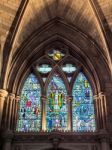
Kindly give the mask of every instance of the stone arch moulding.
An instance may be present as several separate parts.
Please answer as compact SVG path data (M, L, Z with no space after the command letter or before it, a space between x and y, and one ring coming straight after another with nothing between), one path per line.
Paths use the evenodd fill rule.
M58 41L68 46L75 58L76 59L81 61L86 67L93 77L94 81L96 81L98 91L102 91L103 87L104 86L100 83L106 79L101 78L101 76L100 67L99 70L96 61L96 59L100 56L104 57L97 45L86 35L80 31L75 27L69 25L65 23L59 21L55 22L54 21L51 23L49 23L43 27L42 26L42 30L38 30L34 33L25 41L24 42L14 55L13 58L11 65L7 82L7 89L12 92L15 93L19 94L17 91L20 82L19 82L21 78L25 73L28 68L41 56L43 51L45 50L46 46L51 45L51 43ZM108 77L109 72L106 65L105 59L103 59L102 62L103 66L100 66L104 69ZM91 48L91 53L89 53L89 52Z

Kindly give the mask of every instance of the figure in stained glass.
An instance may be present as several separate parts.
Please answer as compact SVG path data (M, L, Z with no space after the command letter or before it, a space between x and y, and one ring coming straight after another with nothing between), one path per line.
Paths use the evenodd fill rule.
M26 80L21 93L21 99L19 103L19 116L17 124L17 131L39 131L40 129L41 123L40 125L41 121L41 109L40 98L41 90L40 85L38 81L34 75L32 74L26 79L28 80Z
M47 93L48 99L47 110L47 114L46 118L47 122L47 129L48 131L51 130L55 129L60 130L66 130L67 128L67 113L66 98L67 94L66 89L64 83L61 78L60 78L58 74L55 74L52 78L49 84Z
M94 131L96 127L95 126L95 118L94 111L93 96L91 87L86 77L85 77L83 73L79 73L78 77L77 77L73 87L73 101L72 108L73 114L72 118L73 122L73 130L76 131Z

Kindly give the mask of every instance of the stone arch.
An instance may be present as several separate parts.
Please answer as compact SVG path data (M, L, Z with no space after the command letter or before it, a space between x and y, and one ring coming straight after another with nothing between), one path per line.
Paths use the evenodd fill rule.
M44 32L38 34L38 32L37 32L31 36L31 38L27 41L24 42L21 46L13 59L9 75L8 80L7 89L9 89L9 91L13 91L15 93L18 91L13 89L14 85L18 86L17 79L18 81L20 77L19 76L23 74L33 62L37 60L43 49L48 45L49 45L54 42L59 41L69 46L71 50L72 54L74 54L77 59L78 59L87 66L92 74L97 83L98 91L100 91L102 90L104 85L101 82L106 80L102 78L101 77L100 67L104 68L102 70L107 73L106 78L109 74L109 71L105 61L104 59L100 60L102 64L102 66L101 66L96 63L96 59L98 58L99 59L102 54L98 54L101 52L97 49L99 49L94 43L81 33L81 31L77 30L74 28L71 29L69 26L64 24L59 21L58 22L58 28L55 23L55 22L52 23L52 27L50 23L50 25L45 31L45 36L43 37ZM72 32L70 39L67 38L67 34L63 32L66 30L71 33ZM89 49L91 48L91 55L88 55ZM49 31L49 35L46 34L47 31ZM88 49L87 45L90 46ZM38 42L38 39L42 39L40 40ZM79 43L80 41L80 46L79 48ZM95 69L98 67L99 67L99 69ZM57 32L57 31L59 31L58 35ZM77 43L78 40L79 42ZM16 82L11 82L14 81ZM49 29L50 27L50 31ZM99 73L99 77L98 75Z

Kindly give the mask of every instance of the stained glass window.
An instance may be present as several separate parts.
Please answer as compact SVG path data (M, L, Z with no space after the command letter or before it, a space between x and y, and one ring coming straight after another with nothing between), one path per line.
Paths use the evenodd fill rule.
M19 103L19 109L18 118L17 127L17 131L25 131L23 132L32 131L38 131L40 130L41 122L41 105L40 101L41 91L40 85L38 81L34 75L32 73L26 80L23 87L21 94L21 99Z
M37 69L39 72L45 74L51 71L52 69L53 68L49 65L47 64L43 64L39 66L38 65Z
M72 64L67 64L63 66L62 69L64 72L69 73L73 73L76 69L76 67Z
M53 50L49 52L48 55L54 59L52 60L58 61L62 59L63 56L64 58L65 54L58 50Z
M77 77L73 87L73 94L72 111L72 119L73 123L72 121L73 129L75 131L94 131L96 127L95 126L95 117L94 112L93 95L92 90L90 85L87 79L84 75L83 73L79 73L78 77Z
M69 82L71 81L72 77L67 77Z
M47 115L46 113L47 130L50 131L54 129L59 130L66 130L67 128L67 109L66 102L67 92L63 81L58 74L55 74L52 78L49 84L47 94L48 101L47 102Z
M44 82L46 81L46 77L44 77L42 78Z

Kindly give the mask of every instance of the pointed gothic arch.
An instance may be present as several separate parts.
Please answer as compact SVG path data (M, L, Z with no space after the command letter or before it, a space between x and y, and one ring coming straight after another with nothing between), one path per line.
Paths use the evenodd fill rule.
M30 69L34 74L40 83L42 89L40 97L41 100L41 95L47 98L45 107L42 107L42 112L47 112L43 114L46 121L45 130L51 131L54 130L66 130L81 131L95 131L96 129L94 108L93 99L93 88L95 89L95 83L93 83L93 80L91 74L90 75L85 67L78 61L75 62L74 58L68 53L63 57L60 60L56 61L52 56L52 58L48 56L47 55L45 50L45 55L40 58L33 64L32 65ZM81 88L82 86L83 88L78 91L73 87L77 87L80 88L77 82L81 73L82 77L82 78L86 80L86 84L88 84L89 90L85 90L83 83L80 84ZM81 94L83 94L81 102L79 102L77 107L77 103L75 103L74 104L74 99L79 98L80 98ZM70 105L69 99L70 95L73 96L73 101L71 109L70 107L71 103ZM52 66L51 67L51 71L46 72L46 67L48 67L47 63ZM75 67L75 69L71 72L69 72L69 67ZM43 65L43 71L39 71L40 65L44 64ZM67 71L66 73L63 69L63 65L67 66L66 67ZM71 77L71 81L68 81L68 77L69 73ZM84 116L84 112L82 116L81 115L80 116L82 110L83 111L87 114ZM43 79L44 75L46 77L46 81L44 83ZM92 105L90 106L85 103L86 101ZM78 129L80 128L77 124L79 123L82 129ZM65 65L69 63L70 61L71 65ZM85 98L85 95L89 96ZM88 101L88 98L90 98L90 101ZM70 126L70 123L67 122L72 122ZM84 93L86 92L91 92L89 93ZM79 95L76 97L77 93ZM77 130L76 126L78 126ZM84 103L82 103L83 101L84 100ZM39 119L42 120L42 118ZM43 124L40 125L43 126ZM51 62L49 61L52 60ZM75 95L74 93L75 90ZM43 106L43 101L42 104ZM88 107L88 112L87 110ZM74 116L75 113L75 118ZM90 127L91 124L91 129ZM94 91L95 94L95 90Z
M90 83L87 78L84 74L83 72L79 72L78 75L77 75L73 85L72 94L73 98L72 105L72 125L73 131L78 131L78 132L82 131L86 132L84 131L95 131L96 129L95 113L94 111L93 94L92 89Z
M32 131L40 131L41 127L41 99L40 101L41 95L41 87L39 82L37 78L34 74L30 74L26 79L22 88L21 93L21 98L19 102L18 118L17 123L17 131L27 132Z
M54 73L48 85L47 96L47 107L46 111L47 109L46 116L47 125L46 127L48 131L57 130L67 130L67 113L68 115L67 108L67 93L66 86L63 81L59 74L55 73Z

